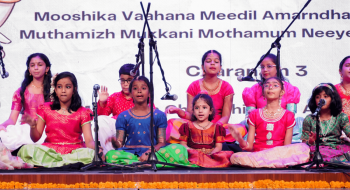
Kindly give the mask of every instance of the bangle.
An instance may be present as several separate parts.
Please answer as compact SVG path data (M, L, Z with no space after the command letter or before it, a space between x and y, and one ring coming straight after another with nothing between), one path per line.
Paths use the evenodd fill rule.
M186 119L187 112L185 111L183 112L185 112L184 116L179 115L180 118Z
M221 122L219 121L215 123L221 125L223 126L224 124Z
M312 145L310 142L310 138L307 142L308 145L311 146L315 145L315 141L313 141Z
M249 144L246 140L245 143L246 141L246 144L243 148L241 145L240 143L240 148L244 150L248 148Z
M38 119L34 119L34 125L29 126L33 129L36 128L37 120Z

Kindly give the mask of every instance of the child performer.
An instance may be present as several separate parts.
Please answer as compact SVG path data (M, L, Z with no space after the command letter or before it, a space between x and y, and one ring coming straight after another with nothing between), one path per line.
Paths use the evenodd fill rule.
M119 72L119 78L118 80L120 84L122 90L113 94L109 96L108 89L106 86L101 86L101 91L99 91L99 96L98 107L97 112L99 116L98 119L99 129L98 138L103 149L103 153L106 154L110 150L114 149L110 142L106 144L105 143L108 138L115 136L116 132L115 125L118 115L124 111L134 107L133 100L129 91L129 85L131 81L134 77L130 75L130 72L134 67L136 65L128 63L120 67ZM108 116L112 113L112 117ZM138 71L135 75L138 76Z
M350 71L350 56L346 56L340 63L339 68L340 79L341 78L340 84L335 85L336 88L338 93L340 96L342 103L342 109L345 114L347 114L349 119L350 119Z
M265 80L262 88L264 97L267 103L265 107L253 110L249 115L248 123L249 125L248 140L246 141L241 137L235 128L230 128L231 135L236 138L243 150L249 151L253 151L253 153L247 152L241 152L233 154L231 158L232 164L259 168L261 167L280 168L307 162L309 158L309 149L307 145L302 143L295 144L291 144L292 140L293 128L295 124L294 114L290 111L283 109L280 104L280 98L285 94L283 83L280 78L272 77Z
M47 136L44 143L41 145L25 145L19 150L18 155L20 157L27 163L47 167L57 167L72 163L80 162L87 164L91 162L94 156L94 142L91 131L91 117L92 111L81 106L81 99L78 93L78 88L76 76L69 72L64 72L59 74L58 74L54 81L55 89L53 95L55 101L39 106L37 112L38 120L28 115L23 116L21 119L31 126L30 135L31 139L35 142L40 139L45 128ZM84 135L85 143L83 142L82 134Z
M350 136L350 126L349 122L348 117L345 113L342 113L342 103L339 95L335 87L330 83L321 83L314 88L312 95L309 101L308 106L312 113L314 113L320 100L320 99L324 99L327 103L321 108L319 117L320 121L319 123L320 131L320 145L319 149L324 161L347 161L348 156L345 156L344 153L349 154L346 152L350 151L350 146L345 144L343 140L340 139L343 130L348 137ZM302 140L310 146L311 151L315 151L316 127L316 118L309 114L305 119L303 123L303 129Z
M232 107L233 101L234 91L231 85L227 82L219 78L220 74L222 70L222 56L218 51L214 50L208 50L202 57L201 61L201 65L203 72L203 78L195 81L191 83L187 90L187 111L172 106L168 108L165 112L171 114L175 113L182 119L171 119L168 121L167 136L167 142L172 143L179 143L179 139L180 135L178 130L183 123L187 122L191 119L192 113L192 101L195 96L201 92L206 91L213 100L216 114L211 122L221 125L228 129L228 125L233 125L240 131L242 136L246 135L247 131L245 127L241 125L228 124L230 118ZM229 133L225 139L227 142L231 142L235 141Z
M0 125L0 137L2 142L9 150L13 151L17 149L21 146L25 144L33 144L33 142L30 138L30 126L22 122L21 125L16 125L19 115L22 111L24 115L29 115L34 118L37 118L36 113L37 107L43 104L50 101L50 96L51 68L51 64L47 56L41 53L34 53L29 56L26 63L27 69L24 75L24 79L21 86L14 94L12 99L12 103L11 112L8 120L1 124ZM44 138L39 141L43 142Z
M260 67L261 73L260 71L261 82L258 83L249 88L245 88L242 94L243 101L246 107L246 118L248 118L250 112L255 109L262 108L267 105L264 99L262 88L264 81L272 77L276 77L280 78L283 82L284 90L284 94L280 97L281 103L281 107L290 111L295 114L297 110L297 104L299 103L301 95L299 89L288 82L281 72L281 68L280 64L278 64L276 55L272 54L268 54L265 58L261 63ZM300 138L301 136L302 122L303 118L297 118L296 124L293 129L294 131L292 142L301 142ZM246 125L248 128L248 123L244 122Z
M222 151L222 144L225 140L226 131L221 124L216 124L211 122L215 115L215 110L214 106L213 101L209 95L205 94L199 94L194 97L192 106L193 110L192 118L192 122L185 123L180 127L179 131L181 135L180 138L180 144L186 147L188 151L189 157L189 161L193 164L198 165L202 167L214 168L223 167L227 167L231 165L230 160L230 156L234 153L231 151Z
M147 161L151 148L151 143L155 144L155 152L162 148L161 147L165 145L165 134L167 123L167 121L165 113L157 109L154 112L154 139L150 139L150 110L149 103L150 91L149 93L150 84L147 78L142 76L139 76L130 82L129 90L133 99L134 107L119 114L116 123L116 137L109 138L106 143L111 142L114 147L119 150L110 150L106 155L106 161L110 163L123 164L129 164L140 161ZM171 155L183 155L183 161L187 156L187 151L182 145L175 145L174 149L168 147L170 154L164 149L159 151L156 155L158 157L161 151L163 157L170 163L174 163L174 159ZM190 163L186 160L188 165Z

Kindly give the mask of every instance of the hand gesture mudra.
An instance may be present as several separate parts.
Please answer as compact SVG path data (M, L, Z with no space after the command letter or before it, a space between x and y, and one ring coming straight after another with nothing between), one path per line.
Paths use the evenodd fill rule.
M105 86L101 86L101 88L98 92L99 96L99 100L101 103L105 103L106 102L108 97L109 97L108 88Z

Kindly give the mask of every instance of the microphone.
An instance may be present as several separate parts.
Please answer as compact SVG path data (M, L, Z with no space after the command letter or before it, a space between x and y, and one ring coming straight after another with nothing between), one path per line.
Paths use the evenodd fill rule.
M247 75L249 76L244 77L241 75L237 77L237 80L240 82L245 81L256 82L260 82L260 80L255 79L251 76Z
M312 115L313 116L317 116L321 109L326 103L326 100L322 99L320 99L320 100L317 107L315 111Z
M5 69L5 65L4 65L2 56L3 48L0 43L0 64L2 68L2 71L1 76L3 79L8 77L9 75L9 74Z
M100 89L100 85L99 84L95 84L93 87L94 97L97 97L97 91Z
M178 99L178 96L175 94L172 95L168 93L167 93L160 99L163 100L173 100L174 101Z
M4 67L3 69L3 74L1 74L1 76L3 79L8 77L9 75L9 74L5 69Z
M139 62L139 63L135 65L133 69L130 71L130 75L134 77L135 76L137 75L139 68L141 64L141 62Z

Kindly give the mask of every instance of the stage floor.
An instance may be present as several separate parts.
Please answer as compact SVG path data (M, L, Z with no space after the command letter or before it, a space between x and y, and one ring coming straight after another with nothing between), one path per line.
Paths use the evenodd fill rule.
M339 169L335 170L317 171L312 172L298 169L299 170L285 169L241 169L234 168L230 169L160 169L155 172L149 169L129 170L105 170L83 171L74 170L64 171L57 170L53 171L45 170L37 170L33 169L27 170L0 171L0 182L10 182L12 181L24 183L59 183L68 184L98 182L129 182L127 181L136 182L164 182L193 182L202 183L225 182L229 183L234 182L252 182L260 180L265 180L269 179L275 181L280 180L297 182L316 181L324 181L328 182L335 181L346 182L350 180L349 174L350 170L343 170Z

